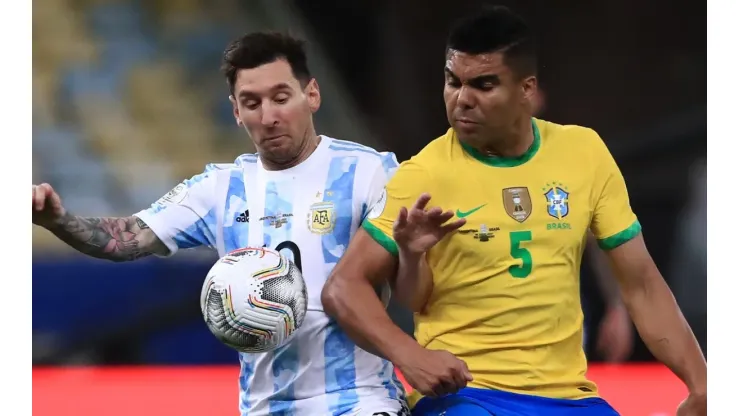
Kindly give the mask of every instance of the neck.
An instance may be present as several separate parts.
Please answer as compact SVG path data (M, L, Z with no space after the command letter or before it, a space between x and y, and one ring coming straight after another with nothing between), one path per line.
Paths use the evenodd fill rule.
M271 160L265 155L260 154L263 167L267 170L285 170L296 166L308 159L318 146L322 138L312 131L303 141L301 146L296 156L288 160L279 161Z
M471 145L484 155L508 158L513 158L521 156L527 152L532 145L534 140L534 136L531 117L525 117L517 121L507 129L496 134L483 139L478 143Z

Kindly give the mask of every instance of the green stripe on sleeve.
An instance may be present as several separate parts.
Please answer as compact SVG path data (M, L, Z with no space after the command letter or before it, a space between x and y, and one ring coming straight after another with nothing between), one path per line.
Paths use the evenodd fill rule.
M609 237L602 239L598 240L598 244L601 249L606 250L610 250L618 247L631 240L637 236L642 230L641 225L637 219L635 222L631 224L628 228Z
M398 248L394 240L386 235L386 234L377 227L367 220L362 222L362 226L374 240L386 249L390 253L395 256L399 255L398 254Z

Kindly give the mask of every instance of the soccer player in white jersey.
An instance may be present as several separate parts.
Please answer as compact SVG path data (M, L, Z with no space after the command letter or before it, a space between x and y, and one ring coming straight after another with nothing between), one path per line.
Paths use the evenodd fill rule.
M382 193L383 186L398 165L393 153L381 153L360 144L316 135L312 114L318 110L321 102L317 81L310 75L302 41L276 33L253 33L233 41L224 52L222 70L228 83L236 123L245 128L259 152L238 157L233 164L207 164L205 171L181 183L149 208L127 218L95 218L75 216L64 209L59 196L49 184L33 185L33 223L44 227L75 249L94 257L117 261L132 260L150 255L170 256L180 249L208 246L223 254L242 247L264 246L287 253L302 270L308 289L308 312L303 324L289 344L265 354L240 354L240 409L242 415L404 415L408 412L402 387L390 363L355 346L335 322L325 314L319 297L324 284L369 209Z

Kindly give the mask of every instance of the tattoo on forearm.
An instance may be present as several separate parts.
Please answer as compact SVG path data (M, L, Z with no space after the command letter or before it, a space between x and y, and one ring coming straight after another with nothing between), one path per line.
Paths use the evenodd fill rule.
M140 229L149 229L149 226L143 221L139 218L138 217L134 217L136 221L136 223Z
M145 247L139 237L143 230L149 229L146 223L136 217L110 218L88 218L75 216L67 214L52 231L56 236L69 245L82 253L98 258L116 261L123 261L134 260L152 254L151 247Z

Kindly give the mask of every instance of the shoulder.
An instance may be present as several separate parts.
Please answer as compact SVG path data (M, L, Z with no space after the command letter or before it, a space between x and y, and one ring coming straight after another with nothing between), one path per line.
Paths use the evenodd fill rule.
M542 141L555 142L568 142L568 144L593 147L598 147L604 145L603 141L599 134L593 129L588 127L577 125L564 125L539 119L535 119L535 123L539 130Z
M454 134L450 128L448 132L432 141L415 155L400 164L389 184L389 192L404 194L407 193L418 194L420 189L428 190L442 176L452 169L445 169L454 161L455 147L455 139Z
M393 170L398 166L398 162L395 153L387 151L379 151L371 147L359 143L322 136L322 140L329 140L328 146L329 154L333 157L352 157L356 158L359 164L370 169L379 167L383 167L386 171Z
M242 175L245 168L257 167L258 157L257 153L247 153L237 156L234 162L226 163L220 163L216 162L207 164L204 171L204 174L209 174L213 176L221 176Z
M256 154L250 153L240 155L232 162L223 163L219 162L214 162L206 164L203 174L218 175L239 171L243 169L243 166L252 164L256 165L258 159Z
M399 169L410 170L421 170L425 171L429 174L443 166L453 161L456 151L459 151L459 145L457 145L454 131L450 128L443 134L430 142L415 155L400 164Z
M197 186L203 188L216 188L219 183L230 182L235 179L243 182L243 177L244 167L250 164L256 165L257 160L256 155L250 154L245 154L238 157L234 162L228 163L223 163L215 162L206 164L204 170L200 173L185 181L184 184L188 187L192 187Z

